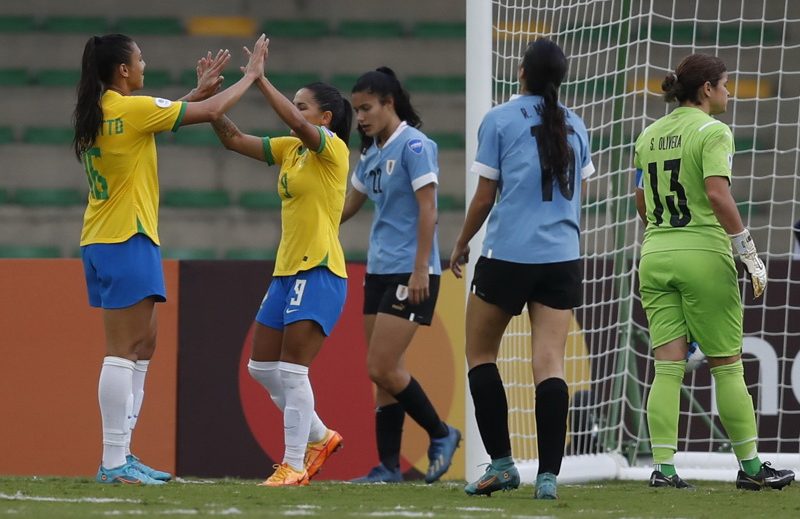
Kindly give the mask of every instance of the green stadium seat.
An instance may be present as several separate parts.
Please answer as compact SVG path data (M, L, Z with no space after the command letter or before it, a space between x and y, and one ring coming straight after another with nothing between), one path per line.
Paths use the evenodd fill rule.
M447 212L448 211L462 211L465 207L465 202L463 197L439 193L437 199L437 207L439 211Z
M410 76L406 79L404 87L411 93L465 93L465 84L466 86L465 76L461 75L447 76Z
M338 27L337 34L342 37L349 38L395 38L403 36L404 31L401 23L396 21L375 21L353 20L343 20Z
M105 34L109 32L109 23L104 17L79 17L53 16L45 19L42 23L41 28L43 31L57 33L78 33L86 35L99 34Z
M87 197L86 192L75 189L67 188L43 188L39 189L28 188L24 189L17 189L10 201L19 205L31 207L63 207L75 205L82 205L86 203Z
M226 251L225 255L225 259L234 260L272 260L276 259L277 249L263 249L241 248L234 248Z
M196 128L182 128L174 134L174 143L178 145L191 146L221 146L220 142L213 130L209 127L200 127Z
M0 189L0 205L4 204L9 198L9 194L7 189L1 188Z
M278 194L273 191L246 191L241 194L238 201L238 205L249 210L281 210L281 200Z
M568 38L572 41L576 41L595 44L604 43L617 43L619 38L619 23L601 27L586 27L582 26L576 27L570 27L565 29Z
M146 68L145 71L145 78L144 80L145 88L150 89L158 89L170 86L173 82L171 73L167 70L152 69Z
M463 134L457 133L427 133L428 137L435 142L440 150L465 149L465 138Z
M417 38L432 39L461 39L466 37L466 22L447 22L425 21L416 23L412 28L411 35Z
M331 84L341 91L341 92L349 95L355 83L360 76L360 74L335 74L330 77L329 82Z
M166 207L181 208L197 208L210 209L225 208L230 205L230 198L228 192L221 190L203 190L181 189L175 189L166 191L162 193L161 200L162 205Z
M346 262L366 262L368 255L368 251L364 250L344 250L344 255Z
M757 24L741 25L737 22L732 24L723 24L719 26L719 43L722 45L737 45L740 43L743 45L758 45L762 43L762 36L764 44L769 44L776 45L781 43L782 29L777 25L765 25ZM716 34L713 28L709 32L708 41L712 42L716 41Z
M115 26L117 32L134 37L140 35L162 35L169 36L173 35L178 36L184 34L184 29L182 21L178 18L166 17L125 17L118 20Z
M17 245L10 245L0 244L0 258L56 258L60 257L60 252L58 247L52 246L39 246Z
M283 92L295 92L307 84L322 80L318 74L307 72L272 72L268 71L266 75L270 82L279 90Z
M677 44L691 44L696 38L701 40L702 36L698 28L696 33L696 26L692 23L679 23L672 25L662 25L656 24L652 25L651 36L652 40ZM647 26L643 26L640 35L643 39L647 37Z
M28 84L30 80L27 70L20 68L5 68L0 70L0 86L23 86Z
M568 83L563 85L561 91L561 95L565 97L590 95L591 96L605 96L613 93L614 87L614 77L602 78L584 80Z
M762 215L766 213L770 202L763 202L743 201L736 204L738 210L741 216L745 219L758 215Z
M63 87L76 87L80 79L80 70L74 69L49 69L45 70L42 70L34 74L33 82L42 86Z
M31 144L58 145L68 145L72 143L74 135L73 129L68 127L29 127L24 130L22 139L24 143Z
M0 144L9 144L14 142L14 132L12 127L2 126L0 129Z
M327 21L318 19L295 19L285 20L266 20L262 26L262 30L268 37L293 38L317 38L329 36L331 32Z
M14 33L31 32L37 29L36 19L32 16L5 15L0 17L0 33Z
M740 136L734 135L734 142L735 150L737 153L744 152L766 150L770 148L763 140L749 136Z
M206 248L161 248L161 255L163 259L195 260L212 260L217 258L217 255L214 249Z

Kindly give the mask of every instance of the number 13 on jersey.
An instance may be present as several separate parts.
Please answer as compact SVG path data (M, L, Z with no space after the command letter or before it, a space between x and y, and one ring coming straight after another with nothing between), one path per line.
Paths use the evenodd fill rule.
M686 191L679 181L681 161L679 158L664 161L661 165L661 171L659 171L659 164L655 162L647 163L647 172L652 194L654 224L660 226L663 222L664 203L670 214L669 224L673 227L684 227L690 222L692 217L687 200ZM659 172L669 173L669 188L666 195L662 198L659 192ZM662 189L666 191L665 186L661 185Z

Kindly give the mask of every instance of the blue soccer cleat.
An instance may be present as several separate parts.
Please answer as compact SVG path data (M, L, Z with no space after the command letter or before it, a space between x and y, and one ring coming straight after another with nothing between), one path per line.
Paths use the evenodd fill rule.
M172 476L170 473L151 468L140 461L140 459L133 454L129 454L126 458L127 462L139 471L153 479L166 482L171 480Z
M484 474L477 481L468 484L463 488L467 495L485 495L489 496L496 491L505 491L517 489L520 484L520 477L517 468L512 464L504 469L498 469L489 464Z
M450 466L454 455L459 445L461 438L461 434L459 430L447 424L448 433L446 437L432 439L428 450L429 466L425 478L425 482L430 484L438 480L446 473Z
M398 483L403 481L403 476L399 468L391 469L387 468L383 463L381 463L370 470L367 475L351 480L352 483Z
M97 483L110 484L151 485L164 485L165 481L156 480L145 474L136 468L129 462L119 467L112 469L106 469L101 465L96 476Z
M555 474L548 473L537 474L535 490L535 499L557 499L557 479Z

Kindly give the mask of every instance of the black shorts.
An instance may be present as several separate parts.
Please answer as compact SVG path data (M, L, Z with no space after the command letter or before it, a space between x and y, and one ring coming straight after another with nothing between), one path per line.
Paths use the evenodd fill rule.
M524 264L480 257L475 267L471 291L486 302L496 305L512 315L519 315L527 302L534 301L555 309L571 309L581 305L582 273L582 260L542 264Z
M401 317L415 322L422 325L430 325L432 320L439 289L440 275L429 275L429 298L417 305L410 304L407 299L407 285L411 274L371 274L367 273L365 278L364 287L364 299L363 314L372 315L379 313L384 313Z

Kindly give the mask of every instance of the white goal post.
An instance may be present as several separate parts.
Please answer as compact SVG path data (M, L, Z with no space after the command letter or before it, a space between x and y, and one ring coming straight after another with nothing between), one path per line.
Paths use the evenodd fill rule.
M583 208L584 304L577 310L568 342L566 368L571 400L566 454L560 480L570 482L604 479L646 479L652 469L644 405L653 375L648 333L636 286L636 269L642 230L635 212L632 196L632 145L640 130L673 108L661 99L660 82L688 53L703 52L720 56L728 66L732 99L721 119L732 128L736 144L731 187L746 226L750 229L770 275L765 298L755 301L743 275L741 281L745 318L744 362L747 382L757 410L761 457L782 468L800 469L800 258L792 258L797 238L792 228L800 216L800 1L786 0L467 0L466 169L474 160L478 125L485 112L517 92L516 71L527 42L540 36L551 38L563 48L569 60L569 74L560 91L560 100L584 118L590 134L597 173L589 183ZM685 377L681 409L677 466L684 479L734 480L737 464L715 410L711 375L706 364ZM530 363L530 333L525 312L507 328L498 362L508 397L512 449L524 481L535 480L537 461L533 382ZM475 425L467 383L466 478L473 481L483 472L479 464L488 460ZM477 181L468 171L466 198L469 203ZM471 243L474 257L480 249L482 233Z

